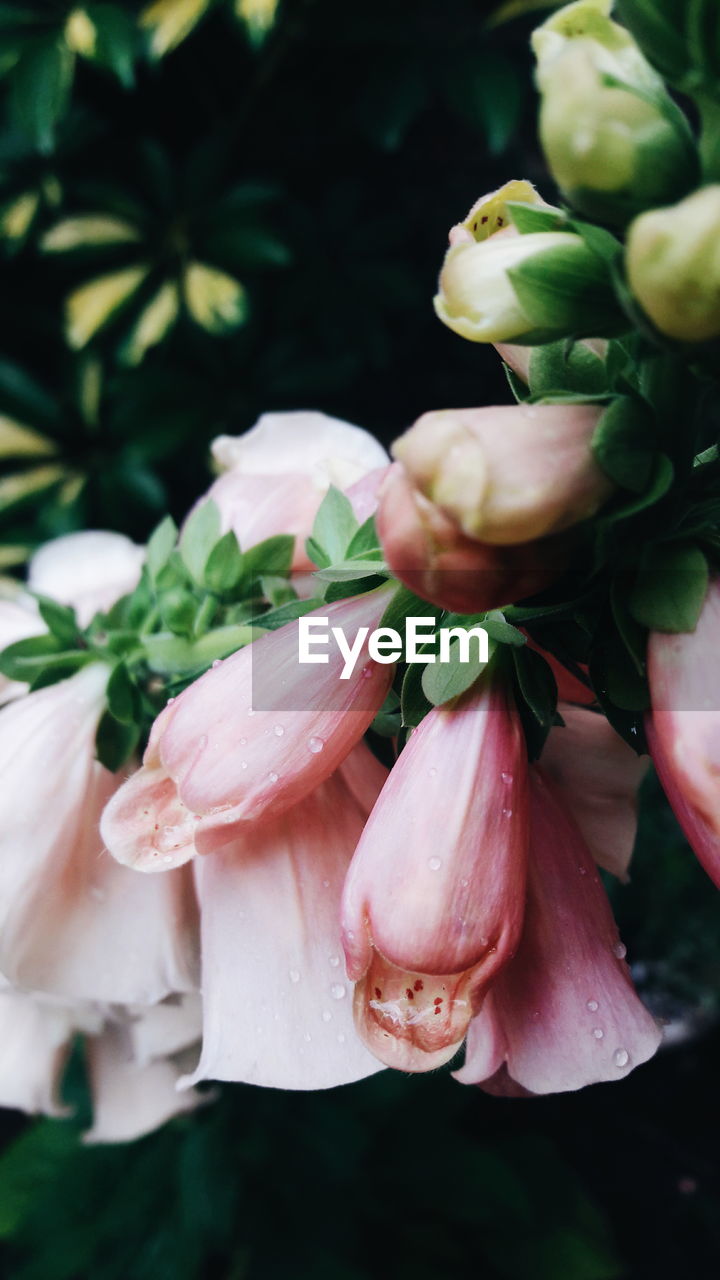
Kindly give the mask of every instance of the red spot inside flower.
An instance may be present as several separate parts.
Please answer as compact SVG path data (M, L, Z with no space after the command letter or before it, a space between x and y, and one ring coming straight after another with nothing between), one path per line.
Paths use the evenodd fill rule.
M422 979L417 979L414 984L414 990L417 992L423 990L424 986Z
M434 1005L438 1006L442 1004L444 999L440 997L436 997L433 1001Z
M441 1010L439 1006L437 1006L434 1008L434 1012L436 1015L441 1013Z
M380 988L376 987L374 989L375 998L379 1001L382 997L382 992Z
M501 228L504 224L504 220L502 217L498 217L497 220L497 226Z
M487 223L488 219L488 215L484 215L481 219L481 222L483 225Z
M409 1000L414 1000L414 992L409 986L406 990L406 998Z
M154 829L155 831L159 830L159 824L154 824Z

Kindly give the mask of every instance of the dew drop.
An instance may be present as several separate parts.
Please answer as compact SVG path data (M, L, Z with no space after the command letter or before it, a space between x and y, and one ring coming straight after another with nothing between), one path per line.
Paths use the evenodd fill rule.
M243 771L244 770L248 768L248 762L246 761L241 761L240 763L240 767Z
M512 774L506 771L502 771L501 776L502 782L507 785L511 784L513 779Z
M167 699L167 701L166 705L168 706L172 705L175 701L175 697L171 697Z
M198 751L200 752L204 751L207 747L208 743L208 738L206 734L203 734L198 741Z
M621 960L625 958L627 954L627 947L621 942L619 942L613 946L613 953L615 957Z
M329 962L332 967L335 968L339 967L340 961L340 957L337 955L331 955L329 958Z
M268 775L269 781L273 783L277 782L279 780L279 776L276 772L272 771Z
M294 968L289 971L289 976L290 980L293 984L297 984L300 980L300 972Z
M373 673L371 664L367 664L362 670L362 678L366 679L371 678Z
M329 1023L332 1019L332 1012L328 1009L322 1010L322 1022Z
M283 726L277 723L274 727L274 732L275 736L279 737L283 736L285 731Z
M586 1005L587 1009L591 1012L595 1012L599 1009L599 1004L597 1000L592 999L588 1000Z
M213 669L217 669L221 664L222 666L222 659L218 658L211 663Z
M337 1042L340 1044L344 1044L346 1040L346 1037L344 1033L339 1033L337 1037Z
M597 1027L593 1029L593 1035L596 1040L600 1040L604 1038L604 1032L602 1028Z
M428 866L432 871L436 871L440 869L442 862L441 858L434 856L428 860Z
M318 737L311 737L308 742L308 749L313 754L318 754L322 751L325 744L323 739Z
M587 868L579 864L578 868L579 874L584 877L587 873Z
M253 707L249 706L247 710L247 711L248 716L252 716L256 713Z
M510 808L503 808L502 813L505 818L510 818L513 814L513 810Z
M629 1061L629 1056L628 1051L623 1048L617 1048L613 1055L613 1062L619 1069L627 1065Z
M310 1033L306 1032L303 1037L304 1040L309 1043L312 1039L312 1037Z
M243 737L242 736L239 740L239 745L243 745L243 746L247 744L247 738Z
M329 888L330 886L330 880L325 878L322 882L324 888Z
M334 983L330 989L330 993L333 999L340 1000L344 998L346 994L346 989L344 985L339 983Z

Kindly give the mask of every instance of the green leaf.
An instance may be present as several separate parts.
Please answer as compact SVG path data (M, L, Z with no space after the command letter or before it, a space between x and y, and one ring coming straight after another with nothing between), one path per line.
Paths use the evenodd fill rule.
M106 67L115 74L125 89L133 88L134 80L134 63L138 52L139 38L137 23L133 15L125 11L116 4L100 4L87 5L85 10L96 30L96 38L94 50L89 56L94 62Z
M15 121L42 152L50 152L54 144L55 126L67 107L74 71L74 57L62 39L49 36L34 42L23 54L12 75L10 108Z
M203 571L203 582L209 591L220 594L231 591L240 581L246 570L246 560L241 551L235 534L231 529L216 542L207 558Z
M221 536L221 520L219 508L213 500L204 500L188 517L180 539L180 553L188 570L198 585L203 585L205 567L211 552Z
M0 651L0 673L11 680L30 681L47 664L58 658L64 651L64 645L51 634L31 637L17 641Z
M106 691L109 712L122 724L127 725L133 724L140 719L141 707L139 690L131 678L125 663L120 662L115 667L109 679Z
M557 686L552 670L540 654L526 647L522 648L514 647L511 651L520 692L535 721L544 730L548 732L554 721L557 702Z
M328 558L328 564L332 565L341 562L344 558L351 540L359 528L349 499L340 490L331 485L320 506L313 526L312 535L313 544L317 544Z
M371 559L346 560L339 564L317 570L314 576L321 581L334 582L345 582L375 575L381 575L386 568L382 561Z
M629 597L628 608L636 621L652 630L672 633L691 632L695 629L707 592L709 577L707 560L698 546L694 544L653 544L644 552L635 582Z
M163 593L159 599L158 606L162 621L172 632L178 635L189 636L193 633L197 611L198 601L190 594L181 588L177 588Z
M422 689L428 700L435 706L444 704L469 689L486 669L487 663L479 660L479 647L476 641L471 638L469 646L469 662L461 662L459 658L460 638L453 638L450 643L450 660L442 663L437 654L435 663L424 665L422 676ZM492 641L488 646L490 658L495 647Z
M605 472L616 484L635 493L641 494L645 492L653 474L658 448L653 416L643 403L628 396L621 396L612 401L602 414L592 438L592 449L597 461Z
M78 644L79 634L79 629L74 609L44 596L36 596L39 612L50 632L59 642L64 647L74 648Z
M378 557L382 559L383 554L377 533L374 516L370 516L355 532L349 542L345 553L347 558L362 557L368 553L377 550Z
M140 726L134 723L122 723L112 715L110 711L106 711L101 718L96 735L96 755L101 764L112 772L117 772L131 757L140 739Z
M280 534L269 538L251 547L244 553L243 575L249 582L269 576L282 577L290 573L295 543L294 535Z
M275 630L318 608L322 601L317 598L297 599L265 613L256 615L249 620L252 625L267 630Z
M178 529L172 517L166 516L153 532L147 544L146 551L146 564L151 580L156 581L159 574L166 565L177 541Z
M407 728L416 727L431 709L432 704L424 693L422 681L425 668L422 664L412 664L407 667L403 682L401 694L401 718L402 726Z
M568 223L564 214L559 210L554 210L523 202L513 201L507 201L505 206L517 230L522 234L560 230L564 229Z
M534 329L552 334L562 331L575 337L594 336L608 336L628 330L629 322L617 303L608 270L602 260L587 248L578 236L576 245L567 243L543 250L508 271L508 276L515 292Z
M497 643L506 644L516 647L522 647L527 644L527 639L519 629L507 622L502 612L498 610L485 615L481 623L491 640ZM446 625L456 625L448 620Z
M606 394L608 390L604 361L583 342L569 343L564 339L554 343L545 344L531 349L529 368L529 385L532 396L538 398L562 391L576 392L585 395L594 396Z
M215 628L194 641L169 633L158 633L144 637L143 641L148 667L155 672L168 675L178 675L196 671L211 665L213 661L227 657L253 640L261 633L255 625L239 624Z

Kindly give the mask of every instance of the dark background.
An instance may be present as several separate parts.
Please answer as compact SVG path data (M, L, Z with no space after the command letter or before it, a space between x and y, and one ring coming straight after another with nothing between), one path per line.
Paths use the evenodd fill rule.
M44 138L11 74L4 82L0 139L0 212L27 190L40 193L37 214L24 237L5 236L0 339L0 410L52 439L63 475L40 483L27 459L4 459L5 475L30 476L24 497L0 505L3 564L19 571L28 549L48 536L87 525L119 528L142 540L167 508L180 518L207 481L207 445L218 432L241 432L265 409L319 408L370 428L388 442L425 409L507 401L509 394L496 353L461 341L436 322L430 304L449 228L482 192L524 175L552 196L537 147L527 16L489 29L490 8L475 0L368 0L354 5L286 0L274 31L255 49L227 4L219 2L182 44L157 65L133 50L134 84L125 88L99 66L79 60L71 95ZM85 1150L77 1144L87 1102L77 1061L66 1083L79 1120L30 1122L2 1112L5 1147L0 1159L0 1235L5 1241L3 1273L14 1280L223 1277L227 1280L435 1280L468 1275L494 1280L646 1280L683 1275L710 1280L720 1272L716 1083L720 1066L717 996L720 985L720 907L650 780L632 882L612 893L641 991L678 1042L620 1083L544 1100L502 1101L454 1083L446 1070L421 1079L390 1074L323 1095L298 1095L225 1086L213 1106L131 1146ZM165 279L188 251L238 277L249 291L249 319L232 334L213 336L185 318L135 369L123 366L120 353L132 306L78 354L63 338L63 298L76 286L126 262L126 250L90 249L52 257L42 252L41 235L63 215L100 211L133 215L143 228L143 258ZM64 22L67 4L16 6ZM82 408L89 376L101 387L97 413Z

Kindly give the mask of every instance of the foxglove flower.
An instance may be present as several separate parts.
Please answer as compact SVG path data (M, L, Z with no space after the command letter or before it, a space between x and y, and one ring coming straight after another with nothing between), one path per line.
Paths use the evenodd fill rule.
M199 503L212 499L220 509L223 531L233 530L244 549L279 533L295 535L293 570L300 571L311 567L304 545L329 484L348 490L352 501L353 488L374 472L374 490L388 461L385 451L367 431L319 412L299 411L264 414L250 431L239 437L219 436L212 445L212 454L222 473ZM359 489L361 523L375 508L367 502L366 488Z
M363 832L348 875L343 898L343 936L349 977L356 982L355 1006L358 1028L372 1051L390 1065L409 1070L427 1070L449 1059L463 1040L470 1018L480 1007L486 989L515 951L522 927L528 838L526 749L519 719L497 677L491 676L455 703L433 709L415 730L393 768Z
M361 1042L352 1023L352 991L343 971L339 908L343 880L366 817L387 773L360 743L340 769L291 809L258 823L246 824L233 842L213 856L194 863L202 929L203 1042L200 1063L185 1084L207 1079L241 1081L279 1088L319 1089L354 1081L382 1068Z
M0 971L15 985L72 1000L150 1003L172 992L192 990L195 984L195 915L191 886L184 873L145 893L142 883L103 852L98 825L102 807L119 782L94 759L96 729L103 707L109 669L101 662L85 666L70 678L19 699L0 711L0 766L4 782L0 798Z
M590 443L603 409L590 405L516 405L425 413L393 446L393 452L418 490L458 524L463 533L482 542L504 546L530 542L564 530L595 514L612 493L614 488L593 457Z
M455 1077L463 1083L481 1084L488 1092L541 1094L575 1090L592 1083L620 1078L653 1055L661 1040L660 1030L635 993L607 898L587 846L550 785L536 768L532 771L530 792L530 849L527 910L522 938L516 955L497 977L483 1009L470 1025L465 1064Z
M394 668L368 659L366 636L350 679L340 679L346 661L337 648L330 648L327 664L300 665L298 658L298 622L293 622L264 636L215 667L190 686L161 713L153 728L142 768L116 794L104 812L101 831L109 849L119 861L145 871L165 870L229 843L247 820L278 814L298 802L335 770L363 735L385 699ZM325 618L352 643L362 628L375 629L390 600L390 588L382 589L327 605L307 616Z
M377 527L387 562L395 576L419 596L445 609L466 614L490 610L535 594L549 586L568 566L573 551L566 535L508 547L490 546L464 533L456 522L417 489L401 465L397 463L390 469L381 491L377 519Z
M97 611L107 611L120 597L133 591L139 581L145 551L122 534L100 530L86 530L57 538L41 546L31 559L28 572L28 590L74 607L80 627L87 626Z

